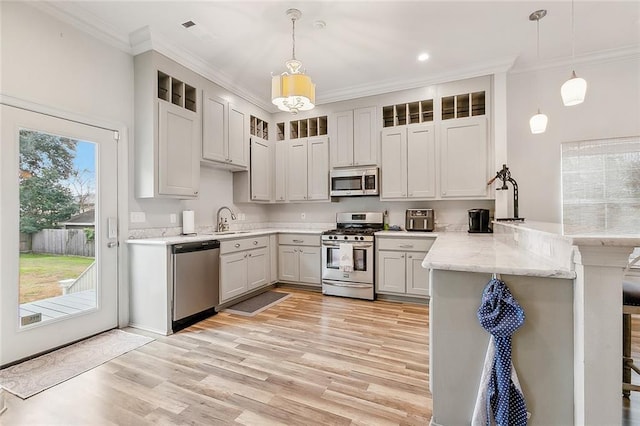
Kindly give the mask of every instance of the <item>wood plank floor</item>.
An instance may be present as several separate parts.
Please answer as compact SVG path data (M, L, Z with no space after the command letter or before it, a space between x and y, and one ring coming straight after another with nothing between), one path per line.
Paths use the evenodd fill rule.
M24 401L5 392L8 410L0 417L1 425L123 425L178 424L213 425L224 424L265 425L429 425L432 403L428 387L428 310L426 306L379 301L371 302L332 297L290 288L279 288L294 295L255 317L246 317L222 313L171 336L165 337L154 335L155 341ZM640 394L634 393L623 409L624 425L640 425ZM640 360L640 318L634 318L633 355ZM128 331L151 335L134 329Z

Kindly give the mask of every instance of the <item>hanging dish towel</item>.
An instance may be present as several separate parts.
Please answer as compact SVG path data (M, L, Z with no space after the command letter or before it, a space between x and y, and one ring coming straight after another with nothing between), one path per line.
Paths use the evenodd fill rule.
M487 400L488 386L492 371L495 354L495 342L493 336L491 336L489 342L485 359L479 387L474 409L471 426L483 426L487 424L487 419L488 417L493 420L489 415ZM511 363L511 378L518 392L522 394L522 390L513 363ZM527 411L527 420L532 415ZM495 421L491 421L491 425L495 425Z
M486 286L483 293L482 301L477 314L480 323L492 336L494 354L486 388L480 390L480 394L486 390L486 415L483 424L488 425L495 424L499 426L518 426L527 424L527 417L526 404L520 386L516 386L512 377L514 372L511 357L511 336L524 322L524 311L513 297L505 283L501 280L494 278ZM485 359L485 369L487 364Z
M341 243L339 246L339 270L346 272L353 272L353 245L348 243Z

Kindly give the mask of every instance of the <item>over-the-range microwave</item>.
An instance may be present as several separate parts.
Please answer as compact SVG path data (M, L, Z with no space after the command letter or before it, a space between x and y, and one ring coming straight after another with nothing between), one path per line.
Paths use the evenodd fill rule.
M370 168L360 168L332 170L330 174L330 196L352 196L375 195L379 195L379 189L378 168L372 167Z

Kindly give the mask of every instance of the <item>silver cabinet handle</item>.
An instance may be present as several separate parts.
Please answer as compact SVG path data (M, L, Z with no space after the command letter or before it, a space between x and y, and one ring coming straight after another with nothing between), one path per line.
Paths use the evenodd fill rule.
M302 243L305 241L303 240L293 239L295 240L291 240L295 243Z
M401 245L398 247L403 248L411 248L415 247L411 244L404 244L406 245Z
M239 242L238 244L237 242L234 246L235 248L239 248L240 246Z

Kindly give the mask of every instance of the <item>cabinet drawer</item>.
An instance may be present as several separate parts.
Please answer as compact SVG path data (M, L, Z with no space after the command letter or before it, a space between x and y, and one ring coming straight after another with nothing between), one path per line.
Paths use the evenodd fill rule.
M220 248L220 253L223 254L230 253L268 246L269 238L268 236L262 236L258 237L238 239L221 241Z
M302 234L278 234L278 243L282 245L292 245L315 246L320 246L320 235Z
M379 250L393 250L410 251L427 252L430 248L435 240L435 238L424 239L412 238L376 238L376 245Z

